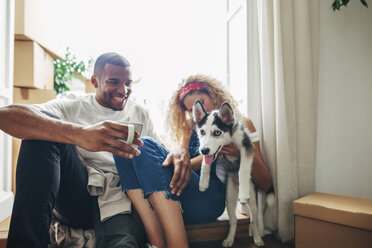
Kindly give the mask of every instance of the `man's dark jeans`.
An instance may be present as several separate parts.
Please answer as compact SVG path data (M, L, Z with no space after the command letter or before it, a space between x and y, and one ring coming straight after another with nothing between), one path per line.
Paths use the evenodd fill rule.
M99 212L96 198L90 196L87 190L87 172L79 158L74 145L35 140L24 140L21 145L16 174L16 192L8 238L7 247L47 247L49 239L48 231L50 226L53 207L68 221L70 226L81 228L91 228L95 227L98 247L142 247L145 241L145 232L139 217L135 212L129 215L118 215L102 223L99 220Z

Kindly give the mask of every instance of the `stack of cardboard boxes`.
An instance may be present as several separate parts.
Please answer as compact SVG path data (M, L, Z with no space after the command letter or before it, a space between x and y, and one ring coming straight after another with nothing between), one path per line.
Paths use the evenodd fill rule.
M30 40L15 40L14 47L14 78L13 99L13 103L18 104L34 104L43 103L53 99L57 96L53 86L54 76L53 57L44 50L37 42ZM15 172L21 140L13 138L12 167L13 180L12 189L15 193Z
M44 103L57 97L53 86L54 76L54 68L53 61L64 57L67 45L65 38L67 34L65 24L60 20L65 17L69 7L62 2L39 0L15 0L15 24L14 31L15 35L14 52L14 81L13 102L20 104L33 104ZM20 144L20 140L14 138L13 143L13 184L12 188L15 192L15 182L14 177ZM90 81L83 78L78 79L87 85L86 92L95 92L94 88L91 86Z
M15 5L15 31L14 54L14 76L13 103L18 104L34 104L43 103L53 99L57 96L53 86L54 76L54 69L53 62L55 58L60 58L59 53L53 51L60 51L60 47L53 44L52 39L46 40L39 34L44 33L31 14L35 6L24 0L16 0ZM13 152L12 156L13 172L13 179L12 190L15 191L15 172L21 140L13 138ZM36 3L41 2L36 0Z

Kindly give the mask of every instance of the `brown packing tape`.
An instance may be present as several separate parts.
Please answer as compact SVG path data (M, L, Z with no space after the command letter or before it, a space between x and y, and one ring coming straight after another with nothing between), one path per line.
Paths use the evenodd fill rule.
M363 199L320 193L314 193L293 202L293 213L296 215L344 225L368 230L372 230L372 200Z
M26 101L29 100L29 91L30 90L21 88L20 91L21 95L20 93L22 99Z

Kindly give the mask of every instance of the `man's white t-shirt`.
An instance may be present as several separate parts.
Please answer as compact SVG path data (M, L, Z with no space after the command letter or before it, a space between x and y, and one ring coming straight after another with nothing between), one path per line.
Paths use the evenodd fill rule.
M149 116L148 110L133 101L129 99L123 111L116 111L102 106L95 100L95 94L89 94L78 96L71 94L60 99L56 99L43 104L37 104L33 105L36 109L50 112L60 117L62 120L86 126L90 126L106 120L116 121L117 122L126 121L143 123L143 128L140 136L149 136L160 142L160 140L154 129L153 124ZM101 151L103 152L91 152L77 146L78 153L84 165L92 166L92 167L100 169L105 172L112 172L117 174L117 172L112 153Z

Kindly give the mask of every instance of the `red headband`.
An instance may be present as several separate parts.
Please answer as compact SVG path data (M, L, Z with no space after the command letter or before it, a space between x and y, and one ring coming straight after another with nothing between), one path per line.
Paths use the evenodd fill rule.
M180 101L182 101L183 97L188 93L191 91L196 90L206 89L205 88L205 86L203 84L199 83L193 83L189 84L183 87L180 91L178 95Z

